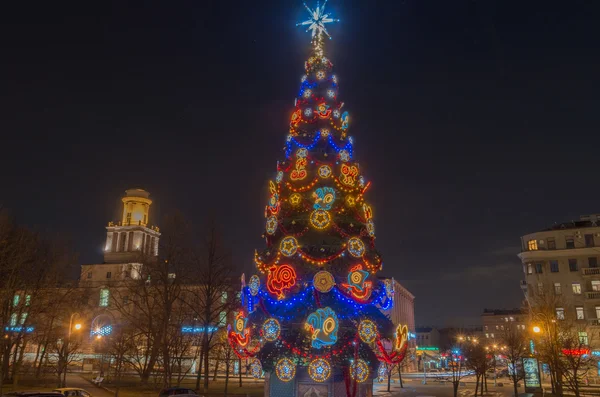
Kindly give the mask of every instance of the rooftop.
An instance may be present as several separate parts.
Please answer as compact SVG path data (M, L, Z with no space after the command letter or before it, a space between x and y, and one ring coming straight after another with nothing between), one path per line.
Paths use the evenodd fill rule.
M541 231L547 231L569 229L574 229L583 228L596 227L600 226L600 214L594 214L590 215L584 215L579 217L581 218L577 221L573 220L573 221L561 223L556 223L550 227Z
M483 314L484 315L521 315L526 313L521 309L518 309L514 308L516 309L484 309Z

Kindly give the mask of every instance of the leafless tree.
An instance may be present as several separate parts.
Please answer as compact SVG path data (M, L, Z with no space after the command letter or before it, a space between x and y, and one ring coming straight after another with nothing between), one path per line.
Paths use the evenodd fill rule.
M518 382L524 378L522 359L528 356L529 351L528 350L529 345L526 337L525 330L518 329L513 325L509 325L505 329L501 337L501 345L500 350L505 357L508 365L508 378L512 381L514 390L514 396L518 397Z
M589 352L589 348L593 334L589 328L583 324L571 324L561 322L560 326L561 330L561 336L562 352L560 359L561 372L565 383L569 390L573 392L576 397L581 396L581 386L586 383L589 371L596 366L596 362Z

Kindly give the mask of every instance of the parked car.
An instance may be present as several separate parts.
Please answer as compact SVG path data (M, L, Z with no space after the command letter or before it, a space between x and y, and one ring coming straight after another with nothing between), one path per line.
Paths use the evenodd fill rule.
M170 387L172 388L167 388L162 390L159 394L159 397L165 397L169 396L176 395L180 397L185 397L198 396L198 395L194 390L186 388L176 387Z
M10 392L2 396L13 397L59 397L63 396L62 394L55 392L47 392L29 391L26 391L22 392Z
M69 397L92 397L92 394L84 389L78 388L59 388L52 391L56 392L60 392L62 396Z

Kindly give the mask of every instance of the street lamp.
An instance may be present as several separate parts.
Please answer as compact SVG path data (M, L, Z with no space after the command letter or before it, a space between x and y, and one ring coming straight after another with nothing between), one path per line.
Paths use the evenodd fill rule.
M74 329L77 330L81 330L82 326L82 324L78 323L76 325L75 323Z
M538 326L534 326L532 330L533 330L534 333L541 333L541 328Z

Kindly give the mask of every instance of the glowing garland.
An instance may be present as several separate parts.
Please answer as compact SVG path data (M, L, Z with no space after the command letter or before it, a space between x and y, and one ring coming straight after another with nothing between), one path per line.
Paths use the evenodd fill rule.
M266 341L272 342L278 339L280 335L281 328L280 324L278 320L274 318L268 318L263 324L262 331L263 329L263 336Z
M319 358L314 360L309 364L308 371L310 378L316 382L324 382L330 377L331 373L331 364L325 359Z
M350 375L352 379L357 381L357 382L361 383L365 382L368 378L369 374L369 368L366 362L361 359L359 359L351 363L349 370L350 370Z
M358 329L358 333L361 340L366 343L370 343L374 342L378 335L377 327L373 321L366 319L360 322Z
M275 368L277 377L284 382L288 382L294 379L296 371L296 366L290 359L286 358L282 358L278 360Z
M298 141L295 136L290 135L287 140L285 152L287 158L289 158L292 151L294 147L304 148L309 151L313 149L319 142L319 141L324 135L322 131L318 131L315 136L311 142L307 144L303 144ZM348 156L344 155L345 161L349 161L353 155L353 145L350 141L343 146L338 146L334 141L332 135L328 133L327 136L329 145L339 154L341 151L345 151ZM305 112L307 113L310 112L311 117L313 111L311 108L307 108ZM295 112L293 117L301 112L300 108ZM340 130L334 126L333 126L336 130ZM328 111L331 112L330 108ZM297 125L297 123L292 125Z

